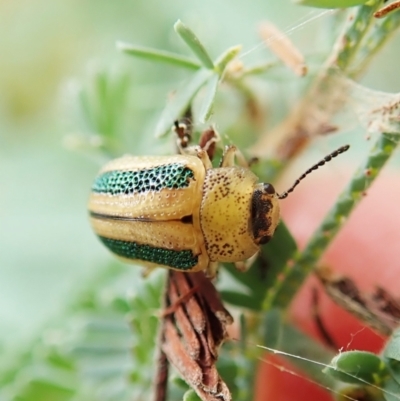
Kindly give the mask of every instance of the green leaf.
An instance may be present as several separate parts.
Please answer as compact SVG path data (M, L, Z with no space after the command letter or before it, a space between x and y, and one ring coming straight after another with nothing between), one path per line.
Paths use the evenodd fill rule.
M200 89L210 78L214 74L212 70L201 69L195 73L188 83L177 90L172 98L164 109L156 127L155 132L156 137L162 136L169 132L175 120L179 119L187 109L194 97Z
M171 64L175 66L195 70L197 70L202 67L199 63L187 57L174 53L166 51L135 45L130 44L122 42L116 42L117 49L127 54L152 61Z
M369 0L294 0L294 3L298 4L303 5L322 8L344 8L351 7L364 4Z
M84 147L93 150L100 151L108 156L114 156L121 153L118 147L120 144L119 138L123 131L126 120L126 111L128 106L129 98L128 94L131 82L128 74L124 72L112 73L105 71L96 69L91 72L87 83L79 92L78 96L85 124L84 130L90 134L75 139L75 145L78 144L80 148Z
M387 343L383 352L383 356L386 363L392 379L397 382L397 385L400 385L400 330L397 328Z
M248 271L244 273L238 270L232 265L225 265L228 272L239 282L245 287L245 292L235 291L235 292L223 290L221 292L223 299L231 304L255 310L261 309L263 304L263 299L270 288L274 283L276 275L279 275L282 270L297 248L296 243L284 224L281 221L273 237L269 243L261 247L261 251L257 258Z
M69 388L63 387L57 384L44 380L38 380L40 381L33 380L26 386L19 396L18 400L19 399L27 401L34 401L38 400L45 401L68 401L72 399L75 392L74 388Z
M214 65L211 59L204 46L193 32L185 25L179 20L175 23L174 28L175 30L181 37L191 49L198 58L205 68L210 69L214 69Z
M210 117L212 113L215 98L219 82L219 75L214 73L205 86L205 95L202 104L199 117L200 122L205 123Z
M395 381L400 385L400 363L397 361L391 359L387 359L385 360L390 376L390 378Z
M282 327L283 323L282 314L278 309L274 308L269 311L265 314L264 313L263 321L261 325L262 332L263 345L270 348L277 348L281 341L282 333Z
M273 62L268 62L252 66L253 67L247 67L244 71L243 70L242 77L246 76L255 75L259 75L267 73L271 71L271 69L280 65L278 61L271 61Z
M282 273L285 266L293 256L297 250L297 245L293 237L285 224L281 220L276 230L273 237L267 246L262 247L261 252L261 256L266 264L265 268L267 288L264 288L264 292L273 286L277 277Z
M400 384L396 381L392 379L390 379L385 382L383 386L383 391L384 389L383 395L386 401L398 401L399 399L398 395L400 394Z
M223 74L225 69L229 62L233 60L240 52L242 48L241 44L230 48L220 55L215 62L215 67L216 69L219 73L221 75Z
M387 377L388 371L384 362L380 357L372 353L364 351L348 351L335 356L331 362L331 366L324 368L323 372L338 380L348 383L357 384L380 384L384 378Z
M224 301L232 305L238 306L252 310L259 310L260 308L259 303L255 302L253 295L240 293L236 291L224 290L220 290L220 294ZM242 274L248 274L247 273L240 273ZM232 267L232 270L236 268Z
M400 330L396 330L393 334L386 346L383 354L385 358L392 359L399 362L400 360Z

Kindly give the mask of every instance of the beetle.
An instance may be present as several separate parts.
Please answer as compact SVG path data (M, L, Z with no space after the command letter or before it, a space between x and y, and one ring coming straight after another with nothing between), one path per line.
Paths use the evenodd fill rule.
M105 246L124 261L138 263L146 267L148 271L159 266L186 272L205 271L211 278L216 274L218 262L233 262L238 266L258 252L260 245L267 243L273 235L280 218L279 200L286 198L306 175L347 150L349 146L342 146L306 171L285 193L278 194L270 183L258 183L258 177L247 168L235 165L236 147L231 145L225 148L219 167L213 168L206 151L199 147L194 147L194 153L168 156L147 156L143 157L127 156L110 161L101 170L93 183L88 206L93 229Z

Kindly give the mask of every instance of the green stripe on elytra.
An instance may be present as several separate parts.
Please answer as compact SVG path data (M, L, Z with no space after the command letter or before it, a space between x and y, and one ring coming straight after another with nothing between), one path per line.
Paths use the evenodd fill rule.
M92 187L92 191L99 193L104 193L112 195L116 195L137 193L141 193L149 191L159 191L165 188L172 189L178 189L188 187L191 179L195 176L192 170L179 163L174 163L155 167L150 169L145 169L134 171L128 171L116 170L106 172L97 177Z
M130 259L137 259L171 267L177 269L184 270L188 270L198 264L198 257L192 254L191 250L184 250L178 251L154 247L148 245L138 244L134 242L118 240L99 236L100 239L106 247L108 247L111 251L119 256Z

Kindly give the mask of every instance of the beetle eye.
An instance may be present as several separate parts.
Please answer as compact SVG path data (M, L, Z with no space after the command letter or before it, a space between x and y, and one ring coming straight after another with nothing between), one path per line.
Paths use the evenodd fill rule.
M268 183L264 183L264 187L263 188L265 192L271 195L274 195L275 194L275 190L273 186L272 185Z

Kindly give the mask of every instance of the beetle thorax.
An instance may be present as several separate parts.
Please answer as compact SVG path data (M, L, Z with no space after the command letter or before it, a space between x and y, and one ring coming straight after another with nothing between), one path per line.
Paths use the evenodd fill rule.
M252 198L258 178L250 170L238 167L226 167L207 170L203 188L203 197L200 212L200 219L207 252L211 261L234 262L246 260L257 252L259 248L254 238L251 226L252 208Z

